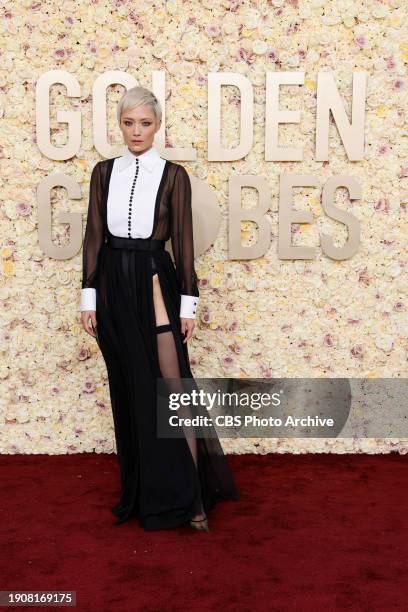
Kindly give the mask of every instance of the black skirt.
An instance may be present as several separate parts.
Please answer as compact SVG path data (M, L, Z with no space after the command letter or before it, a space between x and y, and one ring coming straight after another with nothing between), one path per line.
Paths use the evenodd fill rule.
M172 528L184 524L202 511L208 513L220 500L239 499L239 493L218 438L213 428L201 437L195 436L197 455L194 459L186 436L176 437L161 437L157 435L157 385L160 378L187 378L194 382L189 363L188 350L180 329L180 295L178 289L175 267L163 240L123 238L109 235L99 254L98 271L96 282L97 296L96 307L97 341L107 368L121 485L120 500L111 510L117 518L116 525L136 515L142 527L147 530ZM169 322L162 333L157 334L153 292L153 276L157 272Z

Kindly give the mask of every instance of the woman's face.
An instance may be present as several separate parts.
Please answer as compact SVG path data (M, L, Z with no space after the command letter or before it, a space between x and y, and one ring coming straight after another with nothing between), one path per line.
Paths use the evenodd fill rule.
M137 153L141 153L148 149L153 145L154 135L160 129L161 121L157 121L153 110L150 105L140 105L132 109L123 112L121 118L120 128L122 132L125 143L132 152Z

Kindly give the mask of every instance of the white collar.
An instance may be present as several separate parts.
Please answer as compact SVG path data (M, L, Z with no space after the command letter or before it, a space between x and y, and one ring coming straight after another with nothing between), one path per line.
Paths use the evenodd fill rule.
M117 169L121 171L127 168L130 164L135 163L135 159L137 158L141 164L145 168L150 172L152 171L155 164L160 158L160 156L158 152L153 145L150 149L143 153L136 156L127 146L125 154L119 157L116 162Z

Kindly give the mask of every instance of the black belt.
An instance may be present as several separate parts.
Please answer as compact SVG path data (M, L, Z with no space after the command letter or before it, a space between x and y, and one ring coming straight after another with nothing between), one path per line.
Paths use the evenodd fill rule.
M113 248L121 248L138 250L143 251L149 251L164 250L165 246L165 240L156 240L141 238L131 238L108 235L106 241L107 245Z

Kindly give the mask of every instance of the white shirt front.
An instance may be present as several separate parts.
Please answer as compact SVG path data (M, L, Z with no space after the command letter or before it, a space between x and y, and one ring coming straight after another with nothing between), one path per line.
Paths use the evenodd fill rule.
M112 235L121 237L142 238L150 238L153 230L154 216L157 194L165 165L165 160L161 157L153 145L149 150L136 156L128 148L124 155L115 159L110 179L107 207L107 220L108 228ZM199 298L194 296L181 295L180 317L195 318ZM96 310L96 290L92 288L81 289L81 301L80 310ZM139 169L134 188L134 192L130 219L129 216L129 198L134 181L136 169L136 157L139 161Z
M159 154L155 148L151 147L148 151L136 156L128 149L125 155L114 160L110 181L107 208L107 220L109 231L116 236L136 238L150 238L153 229L155 202L160 183L165 165L165 160ZM136 159L139 159L139 171L135 186L131 215L130 237L128 231L129 196L136 170Z

